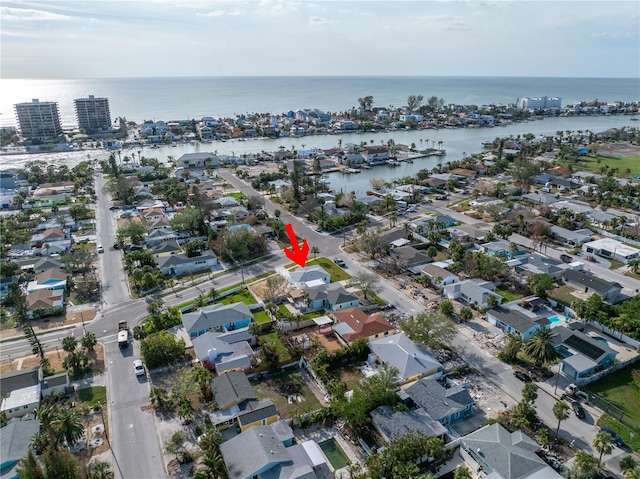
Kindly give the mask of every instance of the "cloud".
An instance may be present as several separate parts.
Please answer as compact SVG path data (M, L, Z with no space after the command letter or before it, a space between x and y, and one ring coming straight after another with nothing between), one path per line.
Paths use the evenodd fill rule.
M631 31L615 31L613 32L601 32L593 33L590 37L597 39L623 39L636 37L640 34L636 30L635 32Z
M211 17L225 16L226 12L222 10L216 10L206 13L197 13L196 16Z
M274 14L285 14L295 12L299 9L300 3L287 0L259 0L259 9L263 12Z
M0 7L0 15L5 22L53 21L64 21L73 20L74 18L70 16L55 13L43 10L7 7Z
M313 16L309 18L309 22L308 22L310 26L315 26L324 25L329 23L329 20L323 17L317 16Z
M466 30L470 28L470 25L459 16L444 14L446 15L427 15L417 16L415 19L416 22L422 24L427 24L433 28L440 27L447 30Z

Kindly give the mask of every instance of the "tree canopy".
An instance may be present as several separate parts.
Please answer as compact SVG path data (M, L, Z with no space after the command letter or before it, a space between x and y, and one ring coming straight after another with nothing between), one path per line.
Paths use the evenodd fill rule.
M452 320L441 313L437 312L423 312L416 315L412 316L402 324L402 329L409 338L430 348L437 348L446 345L452 340L456 333L455 325Z

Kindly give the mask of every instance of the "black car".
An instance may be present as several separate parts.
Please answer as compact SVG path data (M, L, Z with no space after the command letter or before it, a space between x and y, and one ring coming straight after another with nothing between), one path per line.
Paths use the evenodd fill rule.
M584 409L578 401L573 401L571 404L575 414L579 419L585 418L585 411Z
M566 263L569 263L573 261L573 259L570 255L566 254L561 254L560 257L561 260Z
M109 209L113 211L118 210L120 207L116 205L112 205Z
M524 373L519 371L516 371L513 373L516 378L524 382L532 382L532 380L528 375Z
M608 433L612 438L613 442L616 446L620 447L624 446L624 442L616 432L611 429L607 427L602 427L601 426L600 431Z

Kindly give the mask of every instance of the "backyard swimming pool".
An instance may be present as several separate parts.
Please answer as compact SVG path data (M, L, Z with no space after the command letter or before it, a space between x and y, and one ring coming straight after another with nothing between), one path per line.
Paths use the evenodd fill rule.
M551 324L553 326L565 321L565 318L557 315L553 315L555 316L549 317L547 318Z
M331 438L321 442L318 444L329 461L335 470L337 470L347 466L349 462L347 457L335 439Z

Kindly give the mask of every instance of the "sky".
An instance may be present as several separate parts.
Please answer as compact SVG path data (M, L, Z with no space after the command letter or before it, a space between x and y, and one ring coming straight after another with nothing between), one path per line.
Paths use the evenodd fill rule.
M640 1L500 1L413 1L199 0L55 0L37 1L3 0L0 4L1 78L72 78L228 76L318 76L351 75L362 76L445 75L470 76L640 77Z

